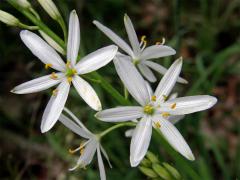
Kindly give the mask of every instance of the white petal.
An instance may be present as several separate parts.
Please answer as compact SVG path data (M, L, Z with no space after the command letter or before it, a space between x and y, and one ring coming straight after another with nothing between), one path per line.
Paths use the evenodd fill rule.
M134 57L134 54L132 50L128 44L121 38L111 30L97 21L93 21L93 22L99 29L100 30L108 37L117 45L128 54L133 57Z
M109 122L121 122L128 121L139 118L143 116L143 111L142 107L136 106L128 106L124 107L121 107L113 108L101 111L97 113L96 114L95 116L102 121Z
M64 111L75 121L78 125L79 126L83 129L85 130L85 132L89 134L89 136L93 137L94 135L94 134L90 132L82 122L71 112L68 108L64 107Z
M91 88L90 84L77 75L75 75L72 81L74 86L79 94L88 105L95 110L98 111L102 109L100 100L99 99L96 93L92 87Z
M65 75L62 73L56 73L56 74L58 77L58 79L50 79L51 75L42 76L42 77L34 79L30 81L24 83L17 86L12 90L10 91L13 93L20 94L24 94L33 93L48 89L49 88L61 82L62 78Z
M113 59L117 52L118 48L118 47L114 45L112 45L96 50L95 52L89 54L80 60L75 67L78 73L81 74L85 74L96 70L104 66L110 62Z
M47 64L51 64L53 68L59 71L64 71L65 69L65 64L55 50L49 45L41 38L37 35L36 34L26 30L22 30L24 31L21 31L20 36L25 45L29 48L34 55L40 59L43 63Z
M110 167L111 169L112 167L112 166L110 162L109 158L104 148L100 145L100 148L102 152L108 163Z
M163 75L167 72L167 69L164 67L154 62L150 61L142 61L142 63L143 63L152 69ZM189 83L188 82L188 81L180 77L178 77L177 80L177 82L185 84Z
M86 145L84 148L83 153L78 160L77 165L74 167L68 170L71 170L69 171L75 170L77 167L81 166L79 167L84 167L91 163L92 160L96 151L98 144L98 143L95 139L91 139Z
M177 98L178 94L179 93L174 93L170 95L168 99L169 100L171 100Z
M45 109L43 115L41 125L41 131L42 133L46 132L51 129L59 118L62 111L66 102L68 95L70 87L70 86L66 79L57 87L57 93L55 97L53 94Z
M176 54L176 51L170 47L169 46L161 45L154 45L150 46L144 49L144 50L141 56L141 60L144 60L158 58L168 56Z
M80 27L79 20L77 14L75 10L73 10L70 15L69 22L69 31L68 35L67 52L67 60L70 61L71 61L71 65L73 66L75 65L78 54L80 43Z
M140 71L147 80L151 82L156 82L157 79L156 78L152 71L144 64L139 63L138 65L137 65Z
M136 167L141 161L144 157L148 149L150 143L152 131L152 122L151 117L143 117L137 125L135 129L131 140L130 149L130 162L132 167Z
M97 149L97 153L98 163L100 174L100 179L102 180L106 180L106 175L104 166L103 161L100 150L99 146Z
M87 132L82 128L75 123L66 116L62 114L61 114L59 118L59 121L63 123L64 125L75 133L82 137L87 139L91 137L92 136L89 136L88 132Z
M153 125L156 129L156 126L154 125L156 122L160 123L160 127L159 129L162 134L169 143L174 149L180 153L185 157L190 160L194 160L195 159L193 154L192 153L192 152L188 145L182 136L179 132L174 126L172 123L168 122L168 120L164 119L160 116L158 117L154 117L153 124Z
M155 92L155 96L157 97L157 101L163 102L162 101L165 99L164 96L168 96L170 93L176 82L177 78L179 75L181 70L182 64L182 58L180 58L174 62L170 67L161 80Z
M185 117L185 115L177 115L173 116L169 116L168 118L168 121L172 123L172 124L176 124L177 123Z
M114 60L114 64L117 72L124 85L132 96L134 97L137 102L143 106L147 104L148 103L150 99L148 91L144 80L136 68L133 64L133 63L129 61L124 59L125 58L120 58L116 56Z
M135 31L134 27L131 20L127 14L125 14L124 18L124 22L125 26L128 36L130 42L133 49L135 55L136 54L138 56L140 52L140 46L137 35Z
M132 137L134 130L135 129L129 129L125 131L125 137Z
M215 97L206 95L200 95L196 96L190 96L178 98L170 100L166 101L168 102L163 103L159 109L160 112L168 112L173 115L181 115L188 114L196 112L205 110L211 108L217 101L217 99ZM172 108L173 103L174 104L176 104L174 108Z
M146 86L150 97L154 96L153 95L153 91L151 86L149 82L145 81Z

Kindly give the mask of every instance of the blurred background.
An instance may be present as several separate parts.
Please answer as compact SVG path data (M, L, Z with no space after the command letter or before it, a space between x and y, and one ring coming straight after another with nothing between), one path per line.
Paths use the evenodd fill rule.
M127 40L127 36L123 22L124 13L128 14L133 22L139 38L143 35L147 36L148 45L153 44L165 37L166 43L176 49L177 53L174 57L155 60L166 67L181 55L184 59L182 76L189 81L188 85L177 85L175 89L180 96L189 95L209 94L218 97L218 102L212 109L187 116L177 124L177 129L182 133L196 157L195 162L190 162L170 148L166 142L155 133L151 141L150 150L158 157L161 162L167 162L176 168L184 179L202 179L206 180L217 179L227 180L240 178L240 52L240 0L234 0L144 0L138 1L116 0L54 0L67 23L69 12L75 8L79 16L81 27L81 54L86 54L106 45L113 43L101 33L91 22L96 19L110 28ZM10 91L14 86L49 72L37 58L32 55L19 38L20 29L0 23L0 157L0 179L99 179L99 175L96 156L91 164L85 169L79 169L69 173L68 168L74 166L78 154L72 155L68 153L68 149L77 147L82 140L59 123L49 132L41 135L40 128L41 116L51 94L51 90L25 95L19 95L11 94ZM130 168L129 159L129 147L130 139L124 138L124 133L127 128L123 128L115 131L103 138L102 142L112 162L113 168L109 168L105 160L105 166L108 179L121 180L149 179L137 168ZM92 132L99 132L112 125L98 121L94 117L94 112L81 99L73 89L66 104L84 123ZM113 64L112 63L98 71L123 94L123 89L120 80L116 75ZM41 16L43 21L62 38L60 26L51 19L36 1L31 1L32 5ZM90 82L98 92L104 108L120 105L96 83ZM5 1L0 1L0 9L9 12L26 24L32 23ZM156 74L160 80L161 76Z

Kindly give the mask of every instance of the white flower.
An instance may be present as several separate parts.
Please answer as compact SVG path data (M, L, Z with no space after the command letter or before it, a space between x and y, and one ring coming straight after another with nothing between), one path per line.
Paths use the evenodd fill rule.
M69 29L68 41L67 50L67 60L66 65L61 57L57 54L55 50L37 35L31 32L25 30L20 33L21 38L25 44L32 52L36 56L44 63L46 68L50 67L60 72L50 74L27 82L15 87L11 92L18 94L24 94L38 92L49 88L55 85L59 84L57 88L53 92L53 94L45 110L42 118L41 129L42 132L45 132L51 129L58 119L63 109L69 93L71 81L79 94L89 106L95 110L101 110L101 103L96 93L89 83L82 79L79 75L85 74L96 70L104 66L111 61L117 52L117 46L111 45L100 49L84 57L76 64L80 42L80 30L78 17L75 11L72 11L70 16Z
M101 120L107 122L121 122L141 118L132 134L130 149L130 162L133 167L137 166L144 157L147 151L150 142L152 131L152 126L160 131L165 138L174 149L190 160L195 160L191 150L180 133L168 119L171 115L180 116L204 110L210 108L217 102L217 98L207 95L191 96L169 99L167 99L176 82L182 67L182 59L180 58L173 63L163 77L154 93L151 92L139 73L130 61L115 61L116 67L122 81L129 92L141 106L132 106L120 107L104 110L97 113L96 117Z
M154 62L148 60L167 56L176 54L175 50L168 46L163 45L158 43L158 44L147 47L146 48L147 42L145 39L147 37L143 36L142 36L140 44L138 38L132 23L129 17L125 14L124 18L124 22L125 26L131 46L131 47L120 37L111 30L97 21L93 21L94 24L107 36L124 51L129 55L125 55L120 53L114 58L124 61L122 60L130 60L135 65L138 67L140 71L147 80L151 82L155 82L157 80L155 76L151 70L152 69L160 73L161 74L165 74L167 70L166 68ZM179 77L178 78L178 82L185 83L187 83L187 81Z
M76 116L70 111L66 108L65 107L65 112L69 113L67 114L75 121L73 121L66 116L62 114L61 115L59 119L59 121L63 123L66 127L70 129L75 133L85 139L87 140L82 143L81 143L79 147L73 150L69 150L70 153L74 153L78 151L80 151L80 156L77 162L76 166L70 169L71 171L76 169L77 167L84 168L92 162L93 157L97 150L98 167L99 165L100 176L101 180L105 180L106 178L105 170L101 154L102 151L102 153L108 162L110 167L112 167L109 160L108 156L104 148L101 146L99 137L96 135L90 132Z

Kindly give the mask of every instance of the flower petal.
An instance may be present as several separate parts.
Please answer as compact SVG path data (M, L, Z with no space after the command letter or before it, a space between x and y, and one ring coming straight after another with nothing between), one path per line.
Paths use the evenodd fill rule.
M125 58L120 58L120 56L116 56L114 60L114 64L117 72L124 85L132 96L134 97L137 102L143 106L147 104L148 103L150 99L148 91L144 80L136 68L133 64L133 63L129 61L124 59Z
M97 149L97 153L98 163L100 174L100 179L102 180L106 180L106 175L103 161L100 150L99 146Z
M86 132L83 128L79 127L76 123L71 120L66 116L62 114L61 114L59 118L59 121L63 123L64 125L75 133L84 138L88 139L92 136L89 136L88 132Z
M77 162L77 165L70 169L68 170L72 171L76 169L76 168L80 166L82 169L82 167L86 167L89 163L90 164L93 158L95 153L98 146L98 142L94 139L90 139L89 141L84 148L83 152Z
M124 18L124 22L125 26L128 36L130 42L133 49L135 55L136 53L137 57L140 53L140 46L137 35L135 31L134 27L131 20L127 14L125 14Z
M98 111L102 109L100 100L99 99L96 93L89 83L87 82L77 75L75 75L72 81L74 86L79 94L88 105L95 110Z
M141 56L141 60L144 60L158 58L168 56L176 54L176 51L172 48L168 46L162 45L154 45L150 46L144 49L144 50Z
M134 130L135 129L129 129L125 131L125 137L129 137L128 138L132 137Z
M64 80L63 80L57 88L57 94L52 96L45 109L43 114L41 126L41 131L42 133L46 132L51 129L59 118L66 102L68 95L70 87L70 85L67 81L66 79Z
M100 30L109 38L117 45L128 54L132 57L134 57L134 54L132 50L128 44L121 38L111 30L97 21L93 21L93 24L95 24L99 30Z
M136 106L124 106L126 107L121 107L113 108L101 111L97 113L96 113L95 117L102 121L109 122L121 122L128 121L139 118L143 116L143 111L142 107Z
M156 128L155 124L158 123L160 124L160 128L158 128L162 134L172 147L181 154L185 157L190 160L194 160L195 159L193 154L192 153L192 152L188 145L182 136L179 132L174 126L174 125L167 120L162 118L161 116L157 117L154 117L153 122L153 126Z
M157 97L157 101L161 101L160 102L164 101L165 97L169 95L176 82L177 78L179 75L181 70L182 64L182 58L180 58L174 62L170 67L161 80L155 92L155 96Z
M76 62L78 54L80 43L80 26L78 16L75 10L73 10L70 15L69 22L69 31L68 35L67 50L67 60L71 62L71 65L74 66Z
M108 163L110 167L111 169L112 167L112 166L110 162L109 158L104 148L100 145L100 148L102 152Z
M166 101L164 104L163 102L161 106L158 110L158 111L163 112L167 112L171 114L172 115L181 115L188 114L196 112L205 110L211 108L215 103L216 105L217 100L215 97L206 95L199 95L197 96L190 96L178 98ZM173 103L175 107L173 109Z
M151 86L149 82L145 81L146 86L149 94L149 97L152 97L153 95L153 91Z
M156 78L152 71L144 64L139 63L138 65L137 65L140 71L147 80L151 82L156 82L157 79Z
M64 71L65 69L65 64L61 58L53 48L49 45L41 38L37 35L36 34L26 30L22 30L24 31L21 31L20 36L25 45L29 48L34 55L40 59L43 63L47 64L51 64L52 68L53 68L59 71Z
M168 118L168 121L172 123L172 124L176 124L177 123L185 117L185 115L177 115L173 116L169 116Z
M150 143L152 131L152 122L151 117L143 117L137 125L133 133L130 146L130 163L132 167L136 167L141 161L144 157L148 149Z
M81 74L85 74L96 70L104 66L110 62L113 59L117 52L118 48L118 47L114 45L112 45L99 49L96 51L92 53L91 53L80 60L75 67L78 73Z
M142 63L146 65L152 69L163 75L167 72L167 69L164 67L154 62L150 61L142 61ZM183 78L179 77L177 78L177 82L184 84L186 84L189 82Z
M24 94L33 93L48 89L49 88L61 82L61 78L65 76L64 75L63 73L57 73L55 74L59 77L56 80L51 78L51 75L42 76L42 77L34 79L24 83L17 86L13 89L11 91L12 93L19 94Z

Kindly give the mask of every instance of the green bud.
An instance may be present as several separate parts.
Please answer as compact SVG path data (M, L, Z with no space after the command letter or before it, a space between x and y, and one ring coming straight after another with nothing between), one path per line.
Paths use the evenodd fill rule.
M22 7L27 9L30 8L31 8L31 4L26 0L18 0L16 1L18 5Z
M38 0L38 1L43 8L49 15L52 19L56 20L60 18L61 17L60 13L58 9L52 0Z
M0 21L8 25L13 26L18 26L19 22L19 20L15 17L12 15L4 11L0 10Z
M164 167L169 171L167 172L170 172L172 176L178 180L181 179L181 175L180 174L174 167L169 164L164 162L165 163L162 163Z
M156 155L149 151L148 151L146 155L147 158L153 163L159 163L159 161Z
M152 170L152 169L140 166L139 168L142 173L151 178L155 178L159 176Z
M147 160L149 159L144 158L141 162L141 165L145 167L151 167L152 164L151 161Z
M158 164L153 164L152 169L153 167L154 172L158 174L158 176L159 176L165 180L169 180L172 179L172 178L168 171L162 166Z

